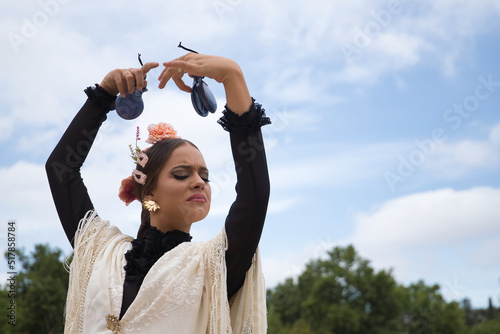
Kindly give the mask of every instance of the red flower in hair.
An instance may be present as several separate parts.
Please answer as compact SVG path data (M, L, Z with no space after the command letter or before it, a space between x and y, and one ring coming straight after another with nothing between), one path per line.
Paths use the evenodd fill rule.
M124 201L127 206L132 202L135 200L139 200L138 199L134 192L134 187L135 181L132 175L122 180L118 195L121 200Z

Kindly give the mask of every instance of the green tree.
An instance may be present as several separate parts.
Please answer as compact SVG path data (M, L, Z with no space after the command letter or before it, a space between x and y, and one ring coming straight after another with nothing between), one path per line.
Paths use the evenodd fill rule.
M464 300L462 304L463 308L466 313L466 322L469 326L466 332L468 334L487 334L500 333L500 313L498 308L494 307L491 296L488 301L488 308L472 309L471 305ZM472 319L468 321L468 319Z
M474 325L468 329L467 334L496 334L500 333L500 319L496 319L492 320L488 320Z
M9 312L8 308L10 305L11 298L8 297L8 292L9 288L5 287L4 287L0 289L0 308L2 311L1 315L0 328L0 333L9 333L13 330L13 326L9 325L10 318L8 316L10 312Z
M462 308L464 311L464 317L466 326L471 326L476 323L478 322L477 316L473 309L472 310L472 306L471 302L469 298L464 298L462 301Z
M421 281L407 287L397 284L390 270L375 271L370 265L369 261L360 257L352 246L343 248L337 247L329 252L327 258L310 261L303 272L295 280L289 279L267 292L270 318L269 334L289 333L340 334L396 334L409 333L452 334L465 333L465 311L455 302L447 303L440 293L438 285L427 286Z
M298 319L303 317L303 309L301 305L305 297L304 289L300 290L298 285L294 283L293 279L287 278L284 283L280 284L272 291L268 289L268 304L270 308L279 318L282 323L287 325L291 325Z
M493 298L489 297L488 304L488 308L486 313L486 317L489 321L490 320L494 319L497 315L497 309L493 306L492 299Z
M310 325L305 321L301 319L297 320L292 326L286 329L286 333L289 334L330 334L332 333L327 331L323 329L322 329L315 331L312 330ZM268 332L271 333L273 332Z
M404 312L409 315L409 323L410 333L451 334L462 333L465 329L465 317L466 313L460 307L456 302L447 303L439 292L440 288L437 284L430 286L425 285L424 281L420 281L404 289L405 294L404 299Z
M352 245L345 248L335 248L328 253L328 258L315 260L308 263L305 270L298 278L296 283L291 279L287 279L284 283L277 286L273 291L268 293L268 299L275 312L280 314L280 319L285 327L306 330L306 323L312 331L323 331L327 333L390 333L402 326L397 320L400 308L396 296L397 285L390 271L382 271L376 272L369 265L369 261L360 258ZM300 319L301 323L297 324Z
M63 333L63 321L64 307L66 298L69 275L64 268L61 250L56 249L52 249L47 245L37 244L30 256L26 255L23 250L16 250L17 263L20 268L16 277L16 294L15 298L16 306L16 327L10 326L6 328L1 328L3 333L28 333L32 334L43 333ZM4 286L1 296L2 300L2 305L5 305L4 295L8 288Z
M277 334L287 334L287 332L284 327L281 321L280 316L279 314L275 312L274 307L271 306L268 310L268 314L267 318L268 324L268 333Z
M311 261L307 266L305 271L299 278L299 286L308 286L310 290L307 297L304 301L303 305L306 310L306 318L314 329L323 328L331 332L348 333L375 333L382 332L387 333L388 327L392 320L400 315L395 293L396 283L391 273L384 270L377 272L369 266L369 261L358 256L353 246L342 248L337 247L328 253L328 259Z

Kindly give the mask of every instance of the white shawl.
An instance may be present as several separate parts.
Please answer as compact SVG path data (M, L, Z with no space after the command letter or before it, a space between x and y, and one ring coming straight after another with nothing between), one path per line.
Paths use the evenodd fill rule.
M75 237L74 248L74 255L70 268L70 277L66 307L65 333L139 333L226 334L265 334L267 329L265 291L258 249L255 255L251 267L247 272L244 285L228 303L227 296L225 253L227 242L224 229L210 241L198 243L185 242L166 253L155 263L146 276L135 299L121 320L118 320L121 307L125 272L123 268L126 263L124 254L131 248L132 237L124 235L117 227L110 225L108 221L103 221L91 210L81 222Z

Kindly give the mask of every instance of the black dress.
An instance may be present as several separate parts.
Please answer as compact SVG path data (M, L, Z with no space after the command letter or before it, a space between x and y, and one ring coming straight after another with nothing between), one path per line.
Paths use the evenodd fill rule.
M237 196L229 211L225 224L228 243L226 254L227 278L227 289L229 299L240 289L244 282L246 272L250 267L261 236L267 209L270 187L264 147L260 127L270 123L261 106L253 101L249 111L240 116L226 108L223 112L223 116L219 121L223 128L230 133L230 140L237 178L236 190ZM79 222L89 210L94 208L82 179L80 171L100 127L106 119L106 114L114 108L114 97L97 85L95 89L89 87L85 90L88 99L73 120L46 162L46 170L52 194L58 214L67 237L72 245L74 236ZM132 240L132 248L124 255L127 261L121 312L121 318L135 298L142 282L148 271L161 256L181 243L191 241L191 235L177 230L164 233L150 226L144 238Z

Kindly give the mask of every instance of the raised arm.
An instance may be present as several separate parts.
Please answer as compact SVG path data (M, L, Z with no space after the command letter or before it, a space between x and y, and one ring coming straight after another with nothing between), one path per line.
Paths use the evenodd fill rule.
M48 159L45 166L52 195L60 220L68 239L73 247L73 239L79 222L89 210L93 209L93 205L81 176L80 169L87 156L97 134L98 129L104 121L114 98L101 88L96 91L89 87L86 91L88 98L67 129Z
M114 70L107 74L100 86L85 89L88 98L67 129L49 157L45 165L50 187L57 211L67 237L72 245L74 236L79 222L89 210L93 209L93 205L81 176L80 171L94 141L100 126L105 121L107 112L113 108L114 101L119 91L125 96L126 91L133 91L134 85L130 85L129 77L141 76L138 80L138 90L147 84L143 81L144 73L157 66L157 63L147 63L140 69ZM124 75L127 71L134 75Z
M271 123L258 103L253 103L248 112L240 116L227 109L219 122L230 134L231 145L237 177L236 191L237 196L229 211L225 225L228 241L228 248L226 253L228 297L231 298L243 285L246 273L250 267L260 239L266 215L270 190L270 185L263 140L260 126Z
M225 225L228 241L228 248L226 254L228 297L231 298L243 285L246 273L250 267L260 239L266 214L270 189L267 165L261 130L261 126L270 123L260 105L254 102L250 96L243 74L237 63L227 58L190 53L174 61L164 63L165 68L159 78L160 82L160 89L164 87L167 81L172 78L178 87L188 93L192 89L181 80L184 72L189 74L209 77L224 84L227 102L224 115L219 122L230 134L231 146L236 169L237 179L236 191L238 196L230 209Z

